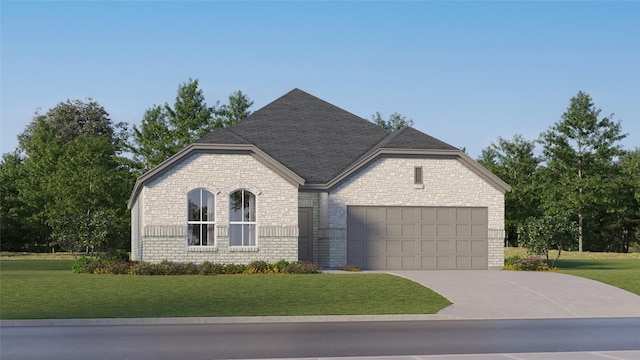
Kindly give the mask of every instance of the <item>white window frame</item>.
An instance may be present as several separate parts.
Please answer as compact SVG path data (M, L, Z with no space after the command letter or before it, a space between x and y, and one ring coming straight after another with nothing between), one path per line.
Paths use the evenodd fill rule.
M197 188L187 192L187 212L186 216L187 222L186 240L186 245L191 248L202 247L215 247L217 243L216 238L216 230L215 221L216 215L215 209L216 197L214 193L203 188ZM207 218L207 221L197 220L189 220L189 196L196 191L199 192L200 204L200 219L202 219L203 199L203 193L207 193L211 195L213 199L213 206L210 212L213 216L213 220ZM203 229L208 231L209 224L213 226L211 233L211 237L207 236L207 245L202 245L202 235L200 239L200 244L189 244L189 235L190 225L198 225L200 228L200 234L203 233Z
M258 246L258 237L257 235L258 231L257 220L258 206L257 195L251 191L246 189L237 189L239 190L232 191L229 195L229 248L254 248ZM245 193L250 193L253 197L255 202L254 207L254 221L231 221L232 208L231 210L232 204L231 196L238 192L242 193L241 203L244 204L245 197ZM241 245L232 245L232 240L231 236L232 232L232 225L240 225L241 233ZM244 225L254 225L254 233L253 244L244 244L244 235L245 229ZM251 242L251 239L248 240Z

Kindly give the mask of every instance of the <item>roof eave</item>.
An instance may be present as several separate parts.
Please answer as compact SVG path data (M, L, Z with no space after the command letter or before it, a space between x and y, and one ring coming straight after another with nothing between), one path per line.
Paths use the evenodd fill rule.
M144 184L156 177L177 164L182 159L195 153L244 153L249 154L275 172L293 185L298 187L304 185L305 181L304 179L277 161L254 145L248 144L223 144L193 143L138 178L135 185L128 203L128 208L132 209L137 198L143 188Z
M485 180L495 188L505 193L511 190L511 186L473 160L461 150L431 149L413 149L391 148L380 148L364 156L343 171L334 178L325 184L308 184L301 187L301 190L314 191L327 191L336 186L380 156L424 156L455 159L461 162L465 166Z

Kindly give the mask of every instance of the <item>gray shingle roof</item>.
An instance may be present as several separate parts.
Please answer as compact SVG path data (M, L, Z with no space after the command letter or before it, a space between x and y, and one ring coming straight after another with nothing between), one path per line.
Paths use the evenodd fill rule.
M386 130L370 122L298 89L295 89L270 103L236 124L226 129L215 130L196 142L201 143L224 144L252 144L303 178L310 184L320 184L328 182L366 153L377 148L434 149L443 150L456 150L456 148L412 128L406 128L394 133Z

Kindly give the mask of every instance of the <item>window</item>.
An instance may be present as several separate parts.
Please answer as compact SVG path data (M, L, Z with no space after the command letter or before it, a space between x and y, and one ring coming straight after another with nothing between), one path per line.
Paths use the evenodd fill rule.
M229 246L256 246L256 198L254 194L246 190L239 190L234 192L230 196L230 203L229 218L230 222L229 231Z
M423 171L422 167L415 167L414 170L414 184L423 184Z
M206 190L202 189L195 189L188 193L187 198L188 202L187 229L187 246L215 246L215 199L213 194Z

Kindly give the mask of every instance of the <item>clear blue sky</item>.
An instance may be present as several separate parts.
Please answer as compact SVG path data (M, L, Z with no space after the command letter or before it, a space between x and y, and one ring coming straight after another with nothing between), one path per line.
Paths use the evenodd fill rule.
M16 136L23 131L39 107L44 112L63 100L93 98L110 113L112 120L139 124L145 110L152 105L173 102L179 84L197 77L209 104L225 100L232 91L241 90L255 100L254 111L296 87L367 119L378 110L386 117L396 111L415 121L415 128L455 146L465 147L473 158L499 136L510 138L516 133L533 140L561 117L571 98L581 90L590 94L604 116L613 112L628 136L622 144L627 150L640 146L640 1L615 2L512 2L508 1L490 2L158 2L154 1L106 2L1 1L1 153L12 151L17 145Z

